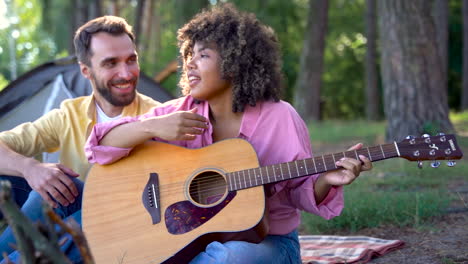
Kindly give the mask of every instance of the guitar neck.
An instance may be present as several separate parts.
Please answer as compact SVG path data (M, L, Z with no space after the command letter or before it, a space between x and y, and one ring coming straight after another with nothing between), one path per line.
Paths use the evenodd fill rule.
M400 154L396 143L390 143L362 149L318 156L306 159L266 166L227 173L229 191L239 190L253 187L261 185L283 181L314 174L335 170L341 168L334 163L344 157L359 159L359 155L366 156L371 162L399 157Z

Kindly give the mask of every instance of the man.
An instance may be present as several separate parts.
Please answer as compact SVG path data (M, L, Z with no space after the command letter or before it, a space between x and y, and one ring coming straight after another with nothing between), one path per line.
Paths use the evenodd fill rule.
M41 198L54 207L61 210L61 216L67 216L80 209L82 184L77 178L84 180L90 167L84 153L84 144L93 126L97 123L117 119L123 116L134 116L143 114L159 103L135 91L139 75L138 55L135 48L135 39L130 25L122 18L111 16L105 16L91 20L77 30L74 39L75 50L83 76L90 80L93 90L92 95L64 101L59 108L51 111L34 122L22 124L11 130L0 133L0 174L9 175L2 178L12 180L13 189L17 199L20 203L28 198L21 210L33 220L42 218L37 209L40 208ZM164 131L169 140L186 138L188 127L205 128L204 118L188 111L165 116L159 119L160 129ZM60 164L42 163L32 158L39 153L60 150ZM12 252L9 246L13 238L9 227L0 237L0 251ZM28 196L29 187L35 191ZM76 219L81 220L79 214Z
M63 205L67 205L73 201L77 194L76 188L68 176L79 177L84 180L90 165L85 158L83 147L89 133L100 117L111 119L121 116L140 115L159 103L150 98L137 93L135 89L139 75L139 69L131 27L123 19L115 17L102 17L89 22L78 30L74 40L77 55L83 75L91 81L93 89L92 95L64 101L59 108L53 110L32 123L24 123L11 130L0 133L0 174L22 177L35 190L49 203L56 205L49 195ZM51 152L61 149L60 164L40 163L31 157L43 152ZM113 36L108 32L115 32Z

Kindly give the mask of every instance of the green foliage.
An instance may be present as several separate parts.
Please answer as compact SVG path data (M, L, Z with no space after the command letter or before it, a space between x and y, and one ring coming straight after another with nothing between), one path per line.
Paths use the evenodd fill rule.
M153 76L164 69L170 62L178 58L178 52L176 36L176 32L178 28L176 18L173 16L175 5L164 5L160 3L155 8L160 20L160 39L152 43L160 48L152 52L144 50L140 51L140 64L142 71L151 76ZM177 84L178 76L175 75L164 81L163 86L174 95L176 96L179 90Z
M445 258L445 257L441 259L442 263L445 264L455 264L458 263L453 260L449 258Z
M69 53L67 50L62 50L62 51L58 53L55 55L55 59L63 58L71 55Z
M459 112L451 112L449 116L453 123L468 122L468 109L467 111Z
M353 119L365 116L364 77L364 64L366 45L364 22L365 1L361 0L357 1L346 1L339 0L330 2L329 11L329 29L326 41L325 56L325 67L323 77L323 82L322 99L324 103L323 115L324 119L334 118L347 119Z
M284 98L288 101L292 101L296 79L299 71L299 66L308 12L308 0L283 1L279 0L266 1L262 0L176 0L172 1L153 1L153 21L158 21L159 26L152 25L150 37L144 32L139 38L144 44L139 51L140 63L142 71L152 77L164 69L167 65L178 57L178 50L176 46L176 31L202 7L221 2L233 2L239 9L255 13L262 22L272 27L278 35L283 56L283 70L285 78L285 87ZM366 8L364 0L334 0L329 2L328 30L326 40L322 95L324 119L350 119L363 118L365 114L364 76L364 61L366 48L365 27L364 17ZM75 28L72 20L78 12L73 6L73 1L15 0L0 0L8 8L4 14L0 11L0 73L8 80L12 79L11 71L13 59L10 55L10 46L13 45L18 76L40 63L73 53L71 42ZM460 102L462 58L461 54L462 40L462 27L461 2L457 0L450 0L449 43L449 90L448 97L450 108L455 110L459 109ZM120 5L120 15L128 20L130 24L135 25L135 9L137 1L129 1L127 5ZM177 80L179 76L175 75L164 81L163 86L174 94L178 96ZM103 1L103 11L107 14L109 1ZM19 34L18 38L12 43L12 34ZM433 131L433 124L428 124L427 130Z
M425 122L423 125L423 133L431 135L435 135L439 132L441 131L440 124L439 122Z
M74 16L72 14L78 12L72 8L71 1L49 1L39 0L37 10L40 10L40 14L42 18L39 25L39 29L42 33L50 38L54 46L50 53L48 59L60 57L56 54L66 54L73 53L73 47L70 45L74 35L73 20Z
M6 22L0 28L0 61L3 61L0 65L0 73L9 80L11 81L12 77L12 66L16 71L18 76L27 71L37 64L44 62L54 57L56 50L55 44L51 38L44 31L40 30L41 17L40 9L35 8L40 5L39 0L6 0L8 1L0 0L4 2L5 13L0 15ZM16 66L13 65L12 62L16 62Z
M279 39L283 56L283 70L285 81L284 99L288 101L292 101L294 91L294 87L299 70L299 64L303 43L307 18L308 0L281 1L246 0L231 0L239 9L249 12L253 12L261 22L271 26L275 31Z
M179 54L177 46L177 30L204 7L208 5L208 0L203 0L191 1L191 6L180 2L185 0L177 0L164 2L158 1L154 8L155 16L158 16L160 27L160 34L159 39L146 39L145 35L141 35L142 41L149 41L148 49L144 49L139 51L140 64L142 71L151 76L155 76L159 72L160 72L170 63L178 58ZM178 74L173 74L161 84L165 87L164 88L176 96L180 95L180 90L177 85L179 77ZM151 48L150 45L156 45L156 49ZM151 33L156 34L156 32Z
M7 86L9 82L8 81L1 73L0 75L0 92Z

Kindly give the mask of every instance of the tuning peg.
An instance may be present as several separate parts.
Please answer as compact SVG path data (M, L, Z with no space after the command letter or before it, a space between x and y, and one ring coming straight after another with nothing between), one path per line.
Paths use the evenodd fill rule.
M409 135L405 138L408 139L410 144L415 144L415 137L411 135Z
M456 164L456 162L451 160L452 161L447 161L447 166L452 167L454 167Z
M422 137L425 138L424 142L429 144L430 143L431 143L430 135L428 134L423 134Z
M434 168L438 168L439 167L441 163L439 161L435 161L431 163L431 167Z
M423 167L423 162L422 161L418 161L417 164L418 168L422 169Z
M445 142L446 140L445 133L443 133L441 132L436 135L440 136L440 142Z

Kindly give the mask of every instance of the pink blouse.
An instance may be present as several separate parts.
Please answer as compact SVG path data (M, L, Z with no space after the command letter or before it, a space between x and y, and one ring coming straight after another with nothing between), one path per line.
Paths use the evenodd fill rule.
M256 151L261 166L271 165L286 162L310 158L312 154L310 143L310 139L306 125L292 106L285 101L275 102L266 101L257 103L255 107L247 106L244 112L238 137L249 141ZM340 214L344 206L342 187L333 187L323 201L317 205L314 196L314 183L319 176L317 174L266 185L265 189L267 196L266 202L269 209L269 234L281 235L289 233L300 225L300 209L320 216L326 219L330 219ZM85 153L91 163L105 164L114 162L130 154L131 149L99 145L99 141L113 128L121 124L132 122L154 116L163 115L178 111L187 111L197 106L198 114L205 116L209 121L209 106L207 102L197 102L190 96L180 98L170 101L153 109L146 114L139 117L126 117L112 122L96 124L85 146ZM199 148L212 144L212 128L211 123L206 130L193 141L172 141L168 143L190 148Z

